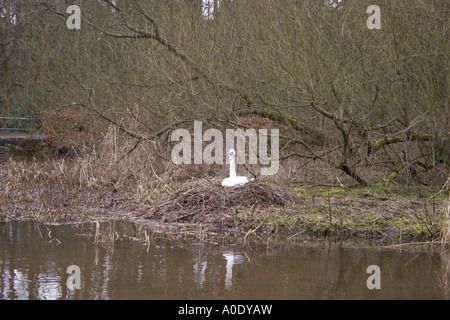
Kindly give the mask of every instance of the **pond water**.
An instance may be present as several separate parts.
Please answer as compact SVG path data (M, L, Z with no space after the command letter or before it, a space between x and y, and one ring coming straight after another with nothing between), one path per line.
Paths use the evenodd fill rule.
M0 227L0 299L446 299L450 297L450 252L438 250L415 250L348 247L331 243L312 246L272 246L268 247L204 245L176 245L165 243L143 245L141 241L117 240L105 245L100 243L94 244L95 225L91 224L80 226L51 226L27 222L1 222ZM379 271L367 273L367 268L372 265L379 266ZM379 284L380 289L369 289L367 283ZM78 270L73 271L67 272L69 266L78 266ZM115 229L117 236L126 232Z

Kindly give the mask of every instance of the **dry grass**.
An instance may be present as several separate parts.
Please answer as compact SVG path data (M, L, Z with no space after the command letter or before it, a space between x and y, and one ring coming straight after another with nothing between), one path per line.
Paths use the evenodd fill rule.
M441 236L442 244L446 246L450 246L450 175L446 182L439 192L440 193L446 193L447 200L446 201L446 207L443 220L442 237Z
M450 244L450 199L448 199L447 202L446 214L445 215L443 228L442 233L442 242L444 245L449 246Z
M314 161L308 161L303 164L292 159L282 162L277 178L268 178L236 188L223 188L219 183L228 173L226 166L206 165L176 166L170 160L169 147L162 142L142 141L138 142L120 136L114 128L110 128L99 143L78 148L79 155L72 158L27 162L7 161L0 167L0 219L16 219L29 218L43 222L92 221L122 218L138 221L141 225L154 224L175 238L181 237L187 241L196 241L215 238L229 239L231 234L242 240L256 237L257 241L285 234L289 237L296 235L314 235L325 236L336 235L366 237L373 236L401 241L410 236L422 239L442 239L442 243L448 243L450 238L449 212L448 201L444 203L441 195L431 203L426 196L410 195L406 197L397 189L393 190L375 186L371 189L349 189L343 185L347 182L339 172L316 166ZM305 187L305 182L316 184L315 188Z

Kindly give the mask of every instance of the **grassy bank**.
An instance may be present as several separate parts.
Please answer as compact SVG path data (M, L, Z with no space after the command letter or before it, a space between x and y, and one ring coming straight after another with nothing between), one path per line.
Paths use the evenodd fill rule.
M279 185L272 181L256 182L233 193L220 187L220 177L208 177L203 184L197 179L176 180L160 175L155 178L136 182L130 177L121 177L122 172L106 173L95 166L100 163L91 161L87 157L69 160L50 160L43 162L16 162L12 160L2 164L0 175L0 220L32 219L39 222L50 223L125 220L133 222L141 230L137 237L145 241L149 233L157 231L161 237L189 242L239 243L256 242L301 242L313 238L366 239L386 243L423 242L448 242L448 194L437 188L407 187L385 183L363 188Z
M274 230L299 231L299 235L322 236L344 238L358 238L382 240L388 242L429 241L435 241L441 238L444 215L443 206L443 199L435 199L431 201L429 191L422 188L402 190L385 186L374 186L362 188L327 188L321 187L299 188L294 189L304 198L304 205L290 210L269 215L266 219ZM298 236L294 234L287 237Z

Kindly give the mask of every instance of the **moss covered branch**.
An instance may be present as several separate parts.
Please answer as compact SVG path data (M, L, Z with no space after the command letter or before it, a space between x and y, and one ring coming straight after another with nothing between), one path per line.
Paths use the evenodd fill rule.
M386 137L378 140L379 141L376 141L371 149L371 152L374 153L379 150L385 146L392 144L401 143L407 141L429 141L433 138L431 134L410 132L403 136Z

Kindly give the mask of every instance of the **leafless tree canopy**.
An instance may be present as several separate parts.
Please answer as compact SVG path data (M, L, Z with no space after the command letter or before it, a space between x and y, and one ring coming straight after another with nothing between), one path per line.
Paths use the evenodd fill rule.
M358 0L332 1L308 0L215 0L212 14L206 17L200 0L148 1L81 1L46 0L42 1L0 0L0 108L2 115L36 115L62 113L81 113L89 115L99 127L108 122L137 142L145 139L158 140L176 126L187 126L197 119L219 128L244 127L240 118L267 118L282 131L281 158L300 167L312 163L329 168L362 185L387 179L391 181L412 180L427 184L437 184L446 179L450 167L449 46L449 4L444 0L376 1L381 11L381 29L369 29L366 24L369 15L365 9L375 1ZM77 4L81 9L81 30L69 30L66 25L68 4Z

